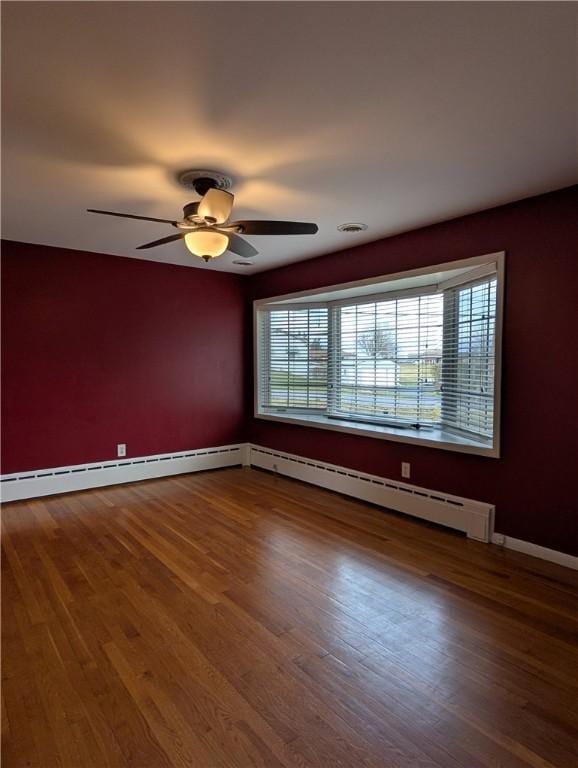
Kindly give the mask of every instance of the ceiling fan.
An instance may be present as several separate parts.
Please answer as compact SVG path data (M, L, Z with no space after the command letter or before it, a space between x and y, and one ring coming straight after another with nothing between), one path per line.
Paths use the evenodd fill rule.
M244 258L251 258L259 252L239 234L254 235L301 235L318 233L318 226L312 223L264 220L249 220L229 221L235 196L227 190L231 183L229 178L215 172L207 171L186 171L179 178L183 184L194 189L201 197L200 201L190 202L184 206L182 219L170 220L87 208L88 212L139 220L152 221L169 224L178 229L178 233L141 245L136 249L147 249L184 239L186 246L190 252L207 262L223 254L228 250Z

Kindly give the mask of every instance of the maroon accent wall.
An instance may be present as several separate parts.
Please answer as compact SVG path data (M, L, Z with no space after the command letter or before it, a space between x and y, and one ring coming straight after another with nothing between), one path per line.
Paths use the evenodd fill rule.
M2 245L3 302L2 473L104 460L116 457L116 443L126 443L129 457L234 443L243 440L244 299L242 278L233 275L131 259L4 241Z
M475 214L253 276L249 285L252 299L261 298L386 274L503 250L507 251L502 404L502 459L492 459L249 418L247 435L254 443L392 478L400 478L400 461L412 462L411 483L497 504L496 531L578 556L578 186L566 189Z

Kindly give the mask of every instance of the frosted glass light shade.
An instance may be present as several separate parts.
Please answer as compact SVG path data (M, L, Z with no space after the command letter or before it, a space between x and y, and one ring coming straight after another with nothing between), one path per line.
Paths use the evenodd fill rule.
M208 257L213 258L220 256L227 250L228 244L228 237L222 233L208 230L201 230L187 233L184 238L187 247L191 253L202 258Z
M216 188L212 188L208 190L199 203L198 210L198 215L210 223L214 223L221 224L227 221L230 215L233 203L234 195L226 191Z

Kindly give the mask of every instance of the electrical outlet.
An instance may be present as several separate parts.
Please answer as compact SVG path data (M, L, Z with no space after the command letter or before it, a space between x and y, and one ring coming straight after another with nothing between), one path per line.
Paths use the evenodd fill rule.
M126 457L126 444L117 444L117 457Z
M402 478L404 478L409 479L411 474L411 468L410 463L406 462L402 462L401 465L401 474Z

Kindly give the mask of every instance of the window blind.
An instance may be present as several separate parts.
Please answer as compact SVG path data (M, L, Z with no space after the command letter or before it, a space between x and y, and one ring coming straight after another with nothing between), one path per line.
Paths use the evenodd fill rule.
M445 426L487 437L492 437L494 418L495 336L496 312L496 279L492 278L455 287L444 292L444 338L442 360L442 420Z
M432 294L332 308L332 343L330 347L329 381L330 385L329 413L335 417L358 418L389 422L417 427L439 422L441 418L441 364L443 333L443 298L441 294Z
M325 410L327 406L327 357L328 335L328 311L326 307L314 308L264 311L259 314L259 396L261 406L266 409L306 409Z

